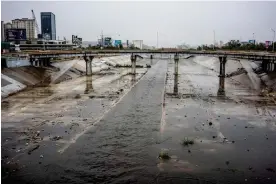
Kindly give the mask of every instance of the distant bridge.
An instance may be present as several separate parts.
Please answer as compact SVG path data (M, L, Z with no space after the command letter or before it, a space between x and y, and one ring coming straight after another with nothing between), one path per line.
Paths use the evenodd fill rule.
M252 60L262 60L260 61L266 60L275 61L276 59L276 53L254 52L243 52L221 51L200 51L178 50L168 50L170 51L164 50L90 50L88 51L54 51L34 52L36 51L28 52L27 55L31 58L35 59L48 58L69 57L75 57L94 56L92 57L99 56L121 55L126 54L148 54L152 55L159 54L177 54L181 56L182 55L203 55L215 57L222 57L226 56L229 58L245 59Z
M178 62L182 55L190 56L197 56L203 55L207 56L218 57L220 66L219 75L219 84L218 95L224 96L225 94L224 86L225 80L225 70L227 59L228 58L244 59L253 60L258 61L256 60L262 61L262 67L264 71L269 72L276 72L276 53L254 52L248 52L216 51L199 51L177 50L91 50L87 51L38 51L26 52L25 56L30 58L31 65L42 66L49 66L51 58L68 57L82 57L86 63L86 75L92 75L92 61L94 57L108 56L117 55L122 55L126 54L130 55L131 64L132 68L132 74L136 76L136 61L137 57L142 57L138 54L149 54L151 59L157 56L155 54L174 55L175 67L175 77L177 80L178 72ZM173 90L177 93L177 89Z

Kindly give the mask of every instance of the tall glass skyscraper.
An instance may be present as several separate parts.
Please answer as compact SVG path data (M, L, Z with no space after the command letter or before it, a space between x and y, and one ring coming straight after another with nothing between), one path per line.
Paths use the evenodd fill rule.
M55 15L51 12L41 12L41 32L43 37L47 39L54 40L56 40L56 26Z

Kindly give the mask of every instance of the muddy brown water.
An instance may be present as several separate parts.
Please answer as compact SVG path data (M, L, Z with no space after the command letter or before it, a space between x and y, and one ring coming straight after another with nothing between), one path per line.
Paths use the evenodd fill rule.
M11 163L7 163L12 152L20 148L20 143L16 141L11 145L6 147L8 137L13 137L13 133L8 131L8 126L4 131L5 138L2 142L2 182L39 183L276 183L276 150L274 141L276 137L275 106L257 106L253 103L247 104L240 102L247 94L253 95L252 90L241 84L234 83L230 80L226 80L227 93L225 98L216 98L218 84L217 73L191 61L180 62L178 79L174 80L173 69L173 60L159 60L138 82L127 76L114 86L123 86L122 81L131 79L133 88L125 87L122 94L117 94L118 89L110 84L106 91L112 91L119 96L110 101L101 93L101 98L89 98L89 94L81 95L75 106L61 113L65 117L60 117L60 123L56 119L51 130L53 135L63 137L38 142L39 147L28 156L28 149L18 152ZM32 130L35 136L37 130L45 129L40 136L47 137L47 122ZM157 157L161 151L169 152L170 160L163 160ZM182 141L186 138L193 140L194 144L186 146L182 145ZM61 99L60 102L67 106L73 104ZM92 82L93 90L97 90L97 85ZM74 121L64 128L63 123ZM75 136L70 136L66 131L71 132ZM175 81L177 81L177 91L175 91ZM117 104L105 111L113 103ZM43 116L40 117L37 121L43 121ZM95 118L105 112L101 118ZM17 146L15 150L9 148ZM25 144L24 140L21 144Z

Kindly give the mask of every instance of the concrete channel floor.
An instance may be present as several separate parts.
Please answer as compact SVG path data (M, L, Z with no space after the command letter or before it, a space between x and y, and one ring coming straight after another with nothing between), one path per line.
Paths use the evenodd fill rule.
M34 183L245 183L275 183L276 149L274 145L276 125L275 118L275 106L261 105L248 100L248 96L257 98L257 93L239 83L230 79L226 79L226 97L220 98L216 96L218 81L216 72L190 60L186 62L180 62L177 94L173 94L174 85L173 60L160 60L147 72L133 88L127 87L130 91L123 94L114 102L103 102L104 106L111 107L107 110L98 110L104 100L98 100L83 96L76 104L62 99L60 109L67 108L59 119L51 120L44 122L46 118L41 111L38 120L38 128L32 128L33 138L44 137L43 141L37 139L37 144L20 151L20 143L8 139L8 127L1 130L6 136L2 143L2 152L12 155L11 150L12 145L15 146L14 152L18 151L12 158L2 158L2 181L7 182ZM47 130L45 126L53 123L56 131L56 136L50 135L48 140L55 137L56 141L47 141ZM172 159L164 160L157 157L161 151L166 151ZM194 140L194 144L186 146L181 143L186 138ZM68 131L77 131L69 136L65 133L58 137L63 130ZM10 114L14 117L11 122L24 116ZM31 115L22 122L26 123L35 115ZM52 114L51 107L47 107L48 114ZM90 118L99 114L103 114L96 119ZM25 145L27 140L23 139L21 145ZM80 110L73 108L74 104ZM65 129L63 123L68 125ZM32 113L37 112L35 108ZM45 130L41 131L44 126Z

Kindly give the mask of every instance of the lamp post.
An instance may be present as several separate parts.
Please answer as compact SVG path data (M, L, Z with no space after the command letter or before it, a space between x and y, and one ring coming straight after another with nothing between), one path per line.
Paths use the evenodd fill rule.
M275 30L271 28L271 30L273 31L273 35L272 48L273 46L272 50L274 53L274 44L275 34Z

